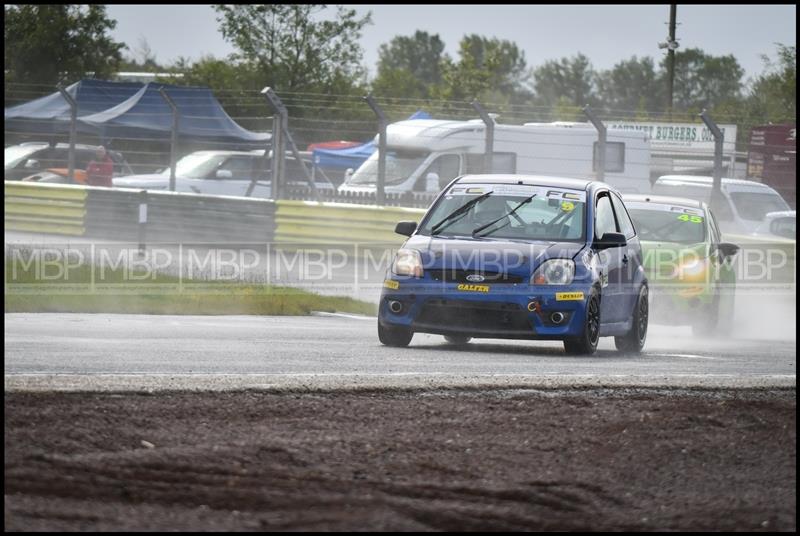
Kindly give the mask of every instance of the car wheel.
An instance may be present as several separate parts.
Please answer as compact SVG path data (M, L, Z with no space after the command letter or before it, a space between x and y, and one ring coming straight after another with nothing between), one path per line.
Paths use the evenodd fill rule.
M696 319L692 325L692 332L695 337L707 337L713 335L716 331L719 325L719 316L720 302L718 294L713 300L710 306Z
M388 346L397 347L406 347L412 339L413 333L410 329L401 327L384 327L382 324L378 323L378 336L381 343Z
M586 306L586 313L583 331L579 337L566 339L564 341L565 350L568 354L579 355L591 355L596 351L599 340L600 322L600 299L597 291L593 289Z
M640 290L633 314L632 325L631 329L626 335L619 337L615 337L615 345L618 350L629 353L640 353L644 347L647 333L649 313L648 294L648 290L647 286L643 285Z
M458 335L445 335L444 338L447 342L453 345L464 345L468 343L471 339L471 337Z
M735 295L732 295L730 300L724 302L722 299L718 300L718 309L717 314L718 322L715 330L718 335L727 336L731 334L733 330L735 303Z

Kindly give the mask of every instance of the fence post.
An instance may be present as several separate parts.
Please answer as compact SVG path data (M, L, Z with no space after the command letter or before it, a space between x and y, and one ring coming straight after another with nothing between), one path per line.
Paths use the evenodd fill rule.
M163 87L158 90L161 96L171 108L172 114L171 142L170 161L170 170L169 191L176 191L176 171L177 149L178 139L179 119L177 106L171 98L167 94Z
M480 117L486 125L485 152L484 161L484 173L492 173L494 169L493 162L493 157L494 127L495 123L493 118L487 113L477 99L474 99L471 104L478 113Z
M272 195L273 199L280 199L283 193L285 148L284 134L288 125L288 112L277 97L273 90L269 87L265 87L261 92L266 98L274 112L273 121L272 155L271 170L271 181Z
M586 105L581 109L598 131L597 160L596 180L603 182L605 178L606 158L607 129L599 117L595 115L588 105Z
M316 201L321 201L320 196L317 190L313 175L306 166L294 141L288 128L288 111L282 103L280 99L271 88L267 88L267 97L273 105L278 107L282 111L280 119L281 139L282 146L288 142L289 148L300 166L309 183Z
M68 177L71 182L75 182L74 176L75 166L75 148L77 133L77 103L73 97L59 84L57 88L61 95L67 102L70 107L70 127L69 138L68 161Z
M711 196L712 208L714 208L714 203L721 194L722 162L722 156L724 139L724 135L720 130L717 125L704 109L701 113L700 117L712 133L715 142L714 153L713 178Z
M146 190L142 190L139 195L138 231L138 255L142 258L145 254L146 230L148 213L147 215L148 205L148 195Z
M378 118L378 134L379 138L378 149L378 175L376 184L377 188L376 202L380 207L386 204L385 186L387 141L387 130L388 120L384 113L370 93L364 99Z

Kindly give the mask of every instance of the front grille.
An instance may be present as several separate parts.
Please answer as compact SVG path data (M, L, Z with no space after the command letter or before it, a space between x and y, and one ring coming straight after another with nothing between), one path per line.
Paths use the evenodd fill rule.
M528 313L516 304L493 302L475 302L460 300L435 299L427 301L415 321L416 323L440 327L444 329L450 328L458 330L491 331L524 331L533 333L533 329L528 318Z
M437 270L426 270L435 281L449 283L475 283L468 280L467 277L475 274L483 276L484 280L478 283L491 284L517 284L526 281L523 276L497 272L454 269L439 269Z

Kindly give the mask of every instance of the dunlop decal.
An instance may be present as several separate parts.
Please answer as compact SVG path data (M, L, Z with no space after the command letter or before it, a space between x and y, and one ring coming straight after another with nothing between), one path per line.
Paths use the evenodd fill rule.
M580 301L584 299L584 292L560 292L556 294L556 301Z

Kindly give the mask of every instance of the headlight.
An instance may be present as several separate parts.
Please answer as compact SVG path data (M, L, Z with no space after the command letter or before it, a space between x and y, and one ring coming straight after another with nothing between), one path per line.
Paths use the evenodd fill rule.
M708 270L708 259L693 258L692 260L686 261L680 265L677 270L677 276L679 279L693 281L701 280L705 279L707 268Z
M399 275L413 276L419 278L423 276L423 269L421 257L419 251L411 249L400 249L397 253L392 268L393 273Z
M534 285L564 285L569 284L573 281L575 269L574 261L567 259L550 259L539 266L531 278L530 283Z

